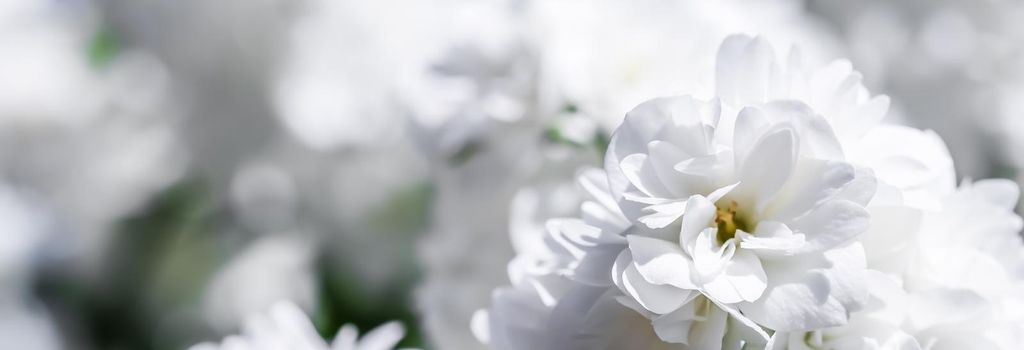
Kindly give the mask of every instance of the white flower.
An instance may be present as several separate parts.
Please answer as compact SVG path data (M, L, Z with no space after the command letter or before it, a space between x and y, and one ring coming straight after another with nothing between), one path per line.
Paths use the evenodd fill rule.
M703 100L690 96L662 98L643 103L628 114L612 138L603 172L585 172L580 182L593 198L582 206L583 219L556 219L548 224L554 254L538 260L574 282L569 288L537 288L551 285L549 271L513 275L513 287L495 295L486 339L497 348L516 350L519 337L500 334L543 334L532 348L570 349L632 347L729 349L776 345L790 332L821 331L812 335L834 334L856 314L860 323L868 323L879 304L869 298L867 283L876 278L868 272L864 248L858 240L869 228L873 211L902 213L893 207L924 210L950 190L952 164L942 143L932 133L881 124L888 105L887 97L871 97L848 62L838 61L817 70L806 70L794 52L785 60L777 60L771 47L763 40L733 35L721 45L716 72L716 98ZM870 341L851 330L854 341L892 347L914 343L896 322L887 334L874 334ZM548 328L525 327L545 322ZM770 340L768 330L780 335Z
M537 65L522 32L520 13L513 1L500 0L483 2L442 3L443 14L435 15L443 20L431 28L437 31L431 39L437 45L420 65L403 76L400 83L403 102L411 109L410 120L412 135L422 146L422 150L428 157L448 160L475 148L494 147L493 142L521 130L538 137L544 126L543 122L548 116L535 112Z
M56 323L42 305L35 301L22 300L21 295L0 295L0 336L7 340L5 346L19 349L30 350L56 350L66 348L62 345L61 337Z
M207 320L219 330L235 329L250 315L264 310L280 300L290 300L305 310L312 310L317 306L316 277L313 271L313 253L311 244L296 232L265 236L253 242L235 257L213 277L204 295L204 310Z
M564 202L569 202L572 175L578 165L595 165L590 148L565 157L557 155L542 140L550 135L568 143L587 146L607 135L629 108L650 97L681 92L692 86L703 86L719 39L732 31L788 32L785 38L819 36L820 31L800 31L806 24L792 8L777 8L771 5L748 11L750 4L688 2L678 5L657 1L626 5L605 2L582 5L574 2L495 1L448 6L437 28L456 28L457 35L441 36L442 54L401 87L413 118L414 131L426 154L434 158L435 208L430 232L422 241L420 258L427 272L417 298L423 310L427 334L438 347L468 349L480 347L467 331L470 313L488 304L490 291L503 284L507 269L515 276L551 273L551 269L564 269L562 258L551 258L542 237L545 219L576 214L564 211ZM596 267L592 273L610 283L611 255L602 274ZM513 247L506 240L511 232ZM516 262L506 266L514 254Z
M282 65L278 70L272 91L274 107L285 128L307 146L319 151L326 151L345 146L369 146L387 139L395 143L403 134L403 111L395 96L397 86L406 67L426 60L426 46L435 36L422 37L433 32L429 26L431 8L414 1L397 0L385 2L346 1L310 1L300 4L300 16L287 28L288 40ZM394 12L394 8L404 8L409 11ZM392 18L388 21L375 20L384 17Z
M775 330L813 329L844 324L848 313L859 308L866 294L862 286L864 260L862 248L852 240L866 230L870 219L864 207L874 194L874 180L869 171L860 171L845 158L842 145L829 119L849 118L847 110L837 110L824 116L800 100L801 77L776 65L771 47L761 40L733 36L724 42L719 54L717 89L720 100L702 101L689 97L650 100L633 110L613 137L606 160L612 189L624 213L642 228L627 236L629 248L618 259L624 266L621 287L652 313L667 314L679 309L698 292L721 304L731 304L758 323Z
M180 178L184 170L184 152L180 149L175 128L179 110L169 91L169 75L163 64L150 55L128 50L117 51L101 68L93 66L87 50L90 36L98 32L97 24L89 20L87 8L62 3L28 0L14 0L1 5L0 50L11 53L0 58L0 74L10 78L0 84L0 161L6 180L35 193L54 215L57 226L64 227L62 241L75 268L84 272L97 267L115 224L138 209L153 195ZM104 189L103 196L97 197L96 190Z
M873 87L887 90L898 102L894 110L912 124L937 130L949 144L961 176L977 177L994 173L1002 165L1020 166L1019 124L1022 77L1020 38L1024 33L1017 20L1024 9L1020 3L1010 2L978 3L971 1L925 2L873 0L856 3L829 3L812 9L839 33L853 61L869 76Z
M192 346L189 350L369 350L390 350L404 337L404 329L401 324L394 322L383 325L367 333L360 339L356 328L351 325L344 325L330 344L323 340L317 332L313 324L300 308L289 302L279 302L271 307L266 315L256 315L249 317L241 335L226 337L220 344L212 343L203 343Z
M0 337L11 341L10 346L20 349L35 350L49 350L62 348L56 325L44 306L31 296L31 276L36 267L40 249L49 237L52 223L52 218L46 210L26 196L3 183L0 187L0 219L3 223L4 238L0 246Z

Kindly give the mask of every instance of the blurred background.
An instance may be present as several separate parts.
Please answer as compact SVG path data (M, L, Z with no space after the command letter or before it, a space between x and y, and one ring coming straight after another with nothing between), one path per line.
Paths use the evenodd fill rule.
M806 62L849 58L873 93L892 96L889 121L934 130L946 140L961 178L1019 178L1024 154L1024 80L1024 2L995 0L617 1L608 0L2 0L0 12L0 338L9 349L177 349L237 332L246 317L282 300L292 300L309 314L321 335L330 339L345 322L365 330L395 319L408 329L402 345L436 349L478 349L469 327L475 310L487 306L492 288L508 282L506 265L516 250L538 243L545 219L577 213L580 198L572 179L580 167L599 165L609 136L625 112L640 102L656 96L709 93L716 47L727 34L742 33L766 36L783 55L795 43Z

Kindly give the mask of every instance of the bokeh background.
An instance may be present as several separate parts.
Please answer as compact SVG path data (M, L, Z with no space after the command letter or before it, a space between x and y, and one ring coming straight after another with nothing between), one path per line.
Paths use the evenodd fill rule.
M933 130L946 140L961 178L1020 178L1024 148L1024 2L995 0L617 1L608 0L0 0L0 340L0 347L14 349L177 349L237 332L245 317L284 299L302 307L327 339L345 322L367 330L391 320L402 321L408 332L402 345L438 349L479 349L469 330L474 311L487 305L491 289L507 282L506 265L515 250L534 243L547 218L574 213L580 200L571 180L581 166L599 164L610 132L627 110L649 97L706 92L717 43L731 32L764 35L781 48L797 44L804 59L820 62L847 57L873 92L892 96L890 121Z

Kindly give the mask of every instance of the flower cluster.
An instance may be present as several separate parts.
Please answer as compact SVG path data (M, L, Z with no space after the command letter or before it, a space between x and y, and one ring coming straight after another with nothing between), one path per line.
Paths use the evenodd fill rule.
M914 349L1015 348L1024 325L1024 256L1020 237L1021 219L1012 211L1018 197L1015 183L997 180L956 183L953 163L943 142L932 132L883 123L890 102L886 96L871 96L848 61L839 60L814 70L804 66L796 49L781 60L765 39L736 35L725 39L717 53L714 96L706 99L691 95L652 99L631 110L611 138L603 169L582 170L577 181L589 198L580 207L580 217L549 220L543 243L521 250L509 267L512 285L494 290L492 308L478 313L472 326L479 339L496 349Z

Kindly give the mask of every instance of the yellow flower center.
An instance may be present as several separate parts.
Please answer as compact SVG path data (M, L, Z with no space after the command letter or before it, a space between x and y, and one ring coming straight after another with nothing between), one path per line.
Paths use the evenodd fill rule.
M749 232L746 221L737 214L738 203L732 200L727 206L717 206L715 222L718 229L716 238L719 244L723 244L730 239L734 238L737 230L741 230L745 232Z

